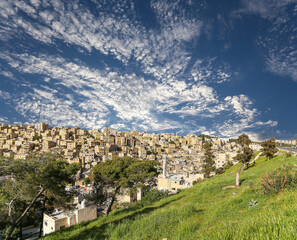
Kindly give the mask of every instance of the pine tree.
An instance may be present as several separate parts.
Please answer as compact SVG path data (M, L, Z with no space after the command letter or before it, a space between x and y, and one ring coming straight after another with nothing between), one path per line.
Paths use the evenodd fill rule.
M16 227L21 226L22 219L29 214L32 208L35 207L42 201L48 198L54 198L54 206L60 206L67 207L72 199L72 195L65 191L65 187L69 184L73 183L79 168L79 164L70 164L56 155L48 154L36 154L26 161L1 158L0 161L0 175L8 177L0 186L0 196L7 205L5 214L7 219L9 219L9 223L7 222L9 229L7 232L5 239L10 239L13 232ZM38 205L43 206L43 203Z
M278 150L277 151L276 145L275 138L272 138L272 139L262 142L261 145L263 147L263 151L264 155L266 155L268 160L270 160Z
M134 192L136 188L143 186L144 183L152 185L154 178L157 174L157 168L155 167L158 163L156 161L146 160L142 160L134 159L126 157L127 158L116 158L99 164L95 166L92 170L92 178L97 189L100 189L105 192L108 192L107 197L110 200L109 205L106 210L106 215L108 215L111 210L113 204L117 195L120 194L120 189L127 189Z
M249 148L249 143L250 145L251 141L248 136L249 135L243 134L241 135L240 135L236 141L241 147L241 151L234 157L234 159L242 163L242 166L237 170L236 179L236 187L239 187L240 185L239 179L240 173L244 166L248 166L249 162L253 155L253 153L252 149Z
M203 162L202 171L205 175L204 176L205 178L209 178L210 177L210 173L215 171L216 170L214 158L216 157L213 154L212 149L212 145L210 141L206 141L203 145L203 148L205 152L203 158Z

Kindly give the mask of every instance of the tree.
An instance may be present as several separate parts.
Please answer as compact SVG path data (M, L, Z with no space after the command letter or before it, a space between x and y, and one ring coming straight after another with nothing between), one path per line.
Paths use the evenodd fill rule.
M275 138L272 138L272 139L262 142L261 145L263 148L263 154L266 155L268 160L270 160L278 150L277 151L276 145Z
M87 185L91 183L91 179L88 177L84 179L84 184Z
M212 149L212 145L210 141L206 141L203 145L203 148L205 151L203 158L203 161L202 172L205 173L204 177L207 178L211 177L210 176L210 173L215 171L216 170L214 158L216 157L213 154Z
M242 147L248 147L251 143L251 141L248 136L249 135L243 134L241 135L240 135L236 141L236 143L240 145Z
M250 145L251 141L248 136L249 135L243 134L239 136L236 142L241 146L241 151L233 158L236 160L242 163L242 166L237 170L236 179L236 187L239 187L240 185L239 179L240 173L244 166L248 166L249 162L253 155L253 153L252 149L249 148L249 143Z
M92 176L96 189L100 189L105 191L106 195L109 200L109 204L106 210L106 216L108 216L116 197L120 192L121 189L127 189L132 191L139 187L143 186L145 183L151 185L154 183L154 178L157 174L157 170L156 165L159 164L155 161L147 160L139 160L125 157L127 158L116 158L99 164L95 166L92 170Z
M37 154L31 156L31 158L25 161L21 160L15 160L2 158L0 161L0 175L6 176L6 180L1 183L0 191L5 198L7 203L7 207L6 214L9 219L9 229L6 235L6 239L9 239L15 228L21 224L22 219L27 215L32 208L37 206L41 201L45 201L49 198L54 199L55 206L60 207L71 207L72 195L64 190L68 184L72 184L79 169L79 164L70 164L66 161L61 159L61 156L54 154ZM44 206L44 204L39 204L39 206Z

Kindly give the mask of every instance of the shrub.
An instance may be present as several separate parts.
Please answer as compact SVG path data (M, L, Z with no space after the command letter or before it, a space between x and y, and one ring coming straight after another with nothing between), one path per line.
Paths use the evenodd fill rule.
M195 185L204 181L204 179L198 178L197 180L193 181L193 183L191 184Z
M221 168L216 169L216 174L220 174L224 173L224 168L220 167Z
M292 153L290 152L286 152L285 155L287 158L292 157Z
M146 205L148 205L156 201L166 197L168 196L168 192L167 191L163 191L155 189L151 189L151 190L147 192L143 198L141 200L141 204Z
M225 170L229 169L230 168L234 165L229 159L225 165Z
M275 171L267 173L262 177L261 176L260 181L263 193L265 194L278 193L282 191L286 188L292 187L296 187L297 185L297 172L292 166L288 165L284 165L283 167L279 168Z

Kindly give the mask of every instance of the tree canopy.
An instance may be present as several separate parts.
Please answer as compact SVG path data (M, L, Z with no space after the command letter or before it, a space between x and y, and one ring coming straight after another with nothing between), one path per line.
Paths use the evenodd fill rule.
M241 135L240 135L236 141L241 147L248 147L251 142L251 141L248 136L249 135L243 134Z
M205 151L204 155L202 159L203 159L202 172L205 173L205 178L209 178L210 177L210 173L215 171L216 170L214 158L215 158L214 154L213 156L212 145L210 141L206 141L203 145L203 148Z
M106 213L108 214L110 211L113 203L117 194L119 194L120 189L134 190L135 188L143 186L143 184L152 184L154 178L157 174L157 170L156 165L159 164L155 161L147 160L141 160L125 157L127 158L116 158L99 164L92 169L92 177L95 185L97 189L101 189L109 192L109 196L111 200Z
M2 201L8 203L1 207L3 211L9 220L7 224L10 228L6 235L6 239L9 239L13 231L23 218L30 210L34 206L44 197L52 199L54 205L58 207L60 206L67 207L71 201L72 195L64 190L66 186L74 182L76 174L80 167L78 164L70 164L66 161L61 159L59 155L55 154L38 154L30 156L32 157L27 160L17 160L2 158L0 160L0 174L3 178L0 187L1 196Z
M236 179L236 187L238 187L240 186L239 177L240 173L244 166L246 166L248 167L249 162L253 155L253 153L252 149L249 148L249 143L250 145L251 141L248 136L249 135L243 134L241 135L240 135L236 141L242 148L241 149L238 154L234 157L234 160L236 160L241 163L242 163L242 166L237 170Z
M261 143L261 145L263 148L263 154L267 156L268 160L273 157L275 153L277 153L278 149L277 151L276 145L275 138L271 138L273 139L270 139Z

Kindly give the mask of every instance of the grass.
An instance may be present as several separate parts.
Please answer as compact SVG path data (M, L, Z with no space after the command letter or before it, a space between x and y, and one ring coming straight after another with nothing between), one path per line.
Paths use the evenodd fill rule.
M216 176L181 192L161 200L149 206L140 209L127 211L118 210L111 213L109 217L101 217L96 220L60 230L53 234L49 235L44 239L111 239L132 240L141 239L146 240L167 238L170 240L187 239L284 239L295 239L297 235L297 189L286 190L276 195L264 195L261 190L259 178L267 172L272 171L287 163L297 164L297 157L286 158L283 154L268 161L263 157L258 159L255 165L246 170L242 171L240 177L242 184L240 188L233 188L221 189L226 186L235 184L235 175L239 165L234 166L221 175ZM257 201L258 205L249 208L249 204L252 199Z

